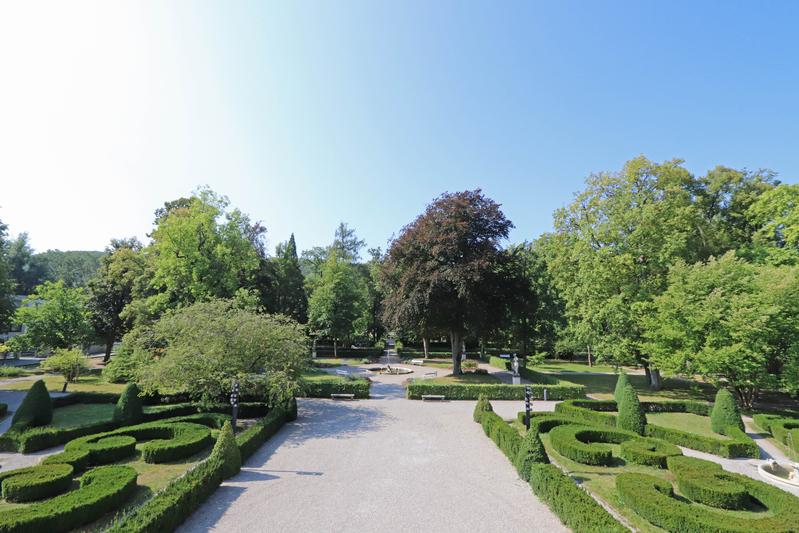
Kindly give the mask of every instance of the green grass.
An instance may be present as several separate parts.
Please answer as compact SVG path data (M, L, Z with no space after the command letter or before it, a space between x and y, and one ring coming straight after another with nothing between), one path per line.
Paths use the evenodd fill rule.
M85 376L68 385L67 392L102 392L121 393L126 384L118 384L108 383L104 381L98 376ZM47 375L42 377L49 392L61 392L64 382L63 377L52 375ZM35 381L29 380L20 380L0 385L0 389L5 390L28 390Z
M452 360L444 358L429 358L424 361L423 367L428 367L445 369L450 370L452 369ZM410 359L422 359L422 357L403 357L402 364L410 364Z
M629 375L630 382L636 390L641 401L686 400L713 401L716 389L708 384L674 378L664 378L664 387L659 391L652 390L649 386L646 377L642 375ZM612 400L617 379L617 375L609 374L585 375L564 373L556 376L570 382L584 385L586 389L586 394L595 399Z
M660 426L689 432L704 436L722 439L728 439L730 438L716 433L712 431L710 417L702 416L690 413L649 413L646 415L648 423Z
M582 363L559 360L546 360L541 364L529 367L533 370L544 372L566 373L575 372L590 372L616 374L617 368L611 365L595 364L589 367L586 363Z
M335 374L331 374L320 370L310 370L302 374L302 380L310 382L335 382L352 379L364 379L362 378L348 378L348 377Z
M84 404L80 403L72 405L53 409L53 418L51 426L62 428L68 428L98 422L110 421L113 417L115 404Z
M318 358L312 360L313 366L324 368L329 367L333 367L351 365L356 365L361 363L361 359L355 358L341 359L343 358Z
M493 375L487 374L481 374L468 373L456 376L451 375L429 379L426 382L440 383L445 384L457 383L478 384L491 384L502 383L501 379Z

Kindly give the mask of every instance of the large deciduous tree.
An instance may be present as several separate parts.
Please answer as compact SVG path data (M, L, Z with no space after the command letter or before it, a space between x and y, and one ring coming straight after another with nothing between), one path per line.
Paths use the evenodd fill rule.
M67 287L63 281L53 282L48 281L35 288L34 292L26 298L16 312L14 319L16 323L25 326L25 334L11 339L16 349L27 347L58 349L63 348L79 347L90 341L93 333L87 302L87 296L84 289Z
M648 315L644 323L646 341L644 345L653 363L670 372L688 375L699 374L718 384L727 383L735 391L742 405L751 408L763 386L776 387L780 378L785 389L796 391L795 377L799 362L799 269L795 267L778 267L748 263L729 252L720 258L689 265L679 261L670 271L668 289L652 303L654 312Z
M132 302L135 285L144 273L146 268L144 256L141 252L141 245L135 240L129 241L115 241L101 260L100 267L88 284L89 297L88 302L92 322L97 334L105 343L104 362L108 362L114 342L119 340L130 324L130 320L122 314L126 306Z
M6 325L14 310L13 294L14 292L14 282L10 274L10 267L8 257L7 226L0 220L0 328Z
M350 263L339 258L336 250L332 249L322 269L320 277L316 283L309 301L309 324L313 332L319 335L331 338L334 344L334 355L337 356L338 340L349 338L354 332L355 322L363 312L365 293L363 281Z
M300 267L294 235L293 233L288 241L279 245L276 250L276 257L270 259L271 282L266 295L267 309L272 312L284 314L293 318L301 323L307 322L308 315L308 299L304 286L305 281Z
M419 331L429 329L448 332L451 340L454 374L460 374L460 353L464 335L470 331L479 336L495 327L497 320L502 318L507 285L505 276L507 257L499 244L507 237L512 224L503 214L499 205L478 190L455 193L445 193L428 206L425 212L403 229L398 237L391 242L383 267L382 276L386 296L384 302L384 319L390 327L400 330Z

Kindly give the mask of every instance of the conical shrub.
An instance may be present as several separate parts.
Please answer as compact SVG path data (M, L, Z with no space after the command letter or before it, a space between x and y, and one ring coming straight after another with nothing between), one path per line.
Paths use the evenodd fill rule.
M51 423L53 414L52 402L49 393L43 380L38 380L31 386L19 407L14 414L12 418L12 423L30 427L43 426Z
M122 425L129 425L141 422L143 418L143 408L140 396L140 391L138 387L135 383L129 383L123 391L115 407L113 419Z
M733 395L725 388L721 388L717 393L711 415L711 425L713 432L721 434L725 434L726 428L730 426L734 426L744 431L744 426L737 403Z
M529 430L523 438L514 462L517 471L522 479L529 480L531 466L536 463L550 463L549 459L539 435L537 431L533 430Z
M222 470L223 480L235 475L240 471L241 465L241 455L231 425L228 421L224 423L212 452L213 456L222 461Z
M488 412L493 412L493 409L491 405L487 396L480 394L478 400L473 413L473 418L475 422L481 422L483 413Z
M617 428L634 432L642 436L646 425L646 416L635 391L630 384L622 390L618 404Z
M622 370L619 374L616 385L614 393L614 398L618 405L620 401L621 395L625 387L632 386L626 373Z

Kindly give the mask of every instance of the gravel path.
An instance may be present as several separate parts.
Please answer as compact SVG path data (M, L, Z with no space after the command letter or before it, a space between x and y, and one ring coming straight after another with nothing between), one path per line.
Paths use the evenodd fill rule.
M528 485L519 479L511 464L472 420L473 402L425 402L405 400L399 378L382 375L372 388L373 399L353 402L336 402L319 399L300 400L299 420L284 427L248 461L240 474L224 483L179 530L183 533L213 531L228 533L262 531L336 532L341 531L378 532L448 532L567 531L549 509L533 495ZM513 417L523 402L498 402L503 416Z

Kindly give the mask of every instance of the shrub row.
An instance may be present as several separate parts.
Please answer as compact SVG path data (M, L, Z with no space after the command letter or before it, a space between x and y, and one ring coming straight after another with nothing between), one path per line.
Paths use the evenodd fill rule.
M661 440L649 438L636 438L621 443L620 448L621 457L630 462L638 464L660 468L667 468L667 459L672 456L682 455L681 450L676 446Z
M571 478L554 465L548 464L549 459L540 441L539 431L547 431L552 427L574 421L548 413L535 413L531 420L531 428L522 440L516 430L494 413L489 404L488 408L478 405L474 413L474 418L483 425L483 429L511 460L519 471L522 478L528 481L533 491L559 518L568 527L576 533L594 533L598 531L613 533L628 532L625 528ZM502 427L510 429L514 436L507 433Z
M0 473L0 483L2 483L2 498L7 501L14 502L28 502L47 498L68 490L72 482L73 466L66 464L57 464L53 465L39 465Z
M669 459L668 468L675 476L679 488L683 495L696 502L713 507L728 509L745 509L751 501L745 486L739 484L731 473L724 471L720 465L692 457L682 457L678 459Z
M610 466L613 462L612 449L604 443L620 444L626 441L638 438L635 433L619 430L570 424L571 425L558 425L549 432L551 445L559 454L572 460L583 464L605 466Z
M799 419L784 417L780 415L766 414L755 414L753 417L755 424L772 435L777 440L790 448L795 452L799 452Z
M606 426L615 427L617 422L616 415L609 412L616 412L617 406L616 401L610 400L583 400L573 399L557 404L555 408L555 412L572 418L591 425Z
M645 436L661 439L674 444L728 458L749 457L760 458L760 449L752 439L737 427L728 428L727 433L728 439L700 435L671 428L648 424L645 429Z
M737 515L698 506L676 498L670 482L645 474L627 473L617 475L616 486L622 503L653 524L670 532L678 533L711 533L795 532L799 523L799 500L783 490L746 476L724 472L719 473L719 466L712 462L684 457L673 457L668 460L669 470L674 469L678 479L689 471L695 476L699 470L704 472L705 483L701 490L695 487L686 489L707 501L717 502L725 498L719 496L723 491L718 489L712 498L709 492L715 485L729 487L733 484L739 485L748 495L768 508L769 513L757 513L762 517ZM685 485L680 484L681 492Z
M210 456L181 477L174 480L140 507L120 519L110 528L108 533L160 533L164 531L173 531L182 523L212 494L221 483L226 472L230 472L230 465L225 463L225 458L229 456L229 450L224 449L220 438ZM279 429L286 420L296 416L296 402L292 402L288 408L275 408L262 420L235 437L239 448L241 460L246 459L262 444Z
M304 381L303 388L305 397L314 398L330 398L331 394L354 394L355 398L364 399L369 399L369 392L370 382L363 379L343 379L332 381Z
M494 400L523 400L525 393L525 385L487 384L438 383L425 380L414 380L407 386L407 398L412 399L421 399L422 395L444 395L447 399L456 400L476 400L482 395ZM549 400L564 400L583 396L584 387L580 385L561 383L556 385L532 384L532 399L541 400L544 396L544 389L547 390Z
M39 533L43 531L50 533L58 533L65 532L95 521L112 509L119 507L135 493L137 474L130 466L106 466L91 470L80 477L78 489L43 501L30 504L23 508L18 508L0 513L0 533Z
M703 402L690 400L682 401L676 401L640 402L645 412L650 413L681 412L690 413L702 416L709 416L713 405Z
M505 370L509 370L511 362L509 359L503 358L496 356L490 356L488 361L489 365L499 369Z

